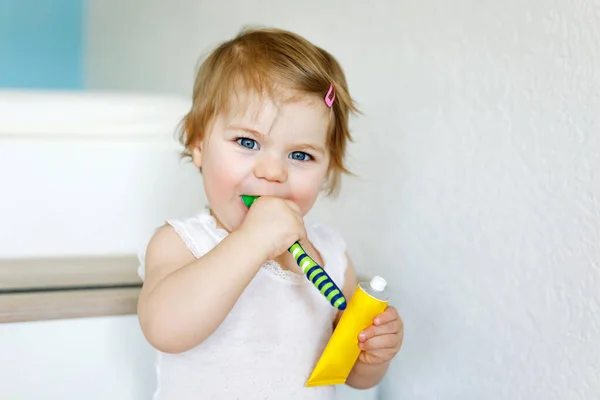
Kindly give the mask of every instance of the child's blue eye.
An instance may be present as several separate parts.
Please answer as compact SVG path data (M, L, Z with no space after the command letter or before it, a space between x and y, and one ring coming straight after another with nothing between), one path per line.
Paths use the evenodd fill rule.
M312 157L308 154L304 152L298 151L294 152L293 151L290 155L290 158L295 160L302 161L309 161L311 158Z
M239 144L243 147L250 149L258 149L258 146L256 141L252 139L246 138L240 138L238 139L237 140L238 145Z

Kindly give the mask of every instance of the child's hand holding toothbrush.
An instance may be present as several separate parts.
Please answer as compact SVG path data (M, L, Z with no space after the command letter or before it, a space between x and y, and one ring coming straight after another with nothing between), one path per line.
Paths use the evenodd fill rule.
M265 259L274 259L287 251L292 244L297 241L303 241L307 236L302 215L298 206L292 201L274 197L266 196L262 196L254 201L238 231L246 236L250 240L256 242L256 247L257 251L264 250Z

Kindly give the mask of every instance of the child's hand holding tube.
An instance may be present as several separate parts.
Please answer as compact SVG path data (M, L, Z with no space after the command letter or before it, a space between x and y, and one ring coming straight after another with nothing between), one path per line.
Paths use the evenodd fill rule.
M366 364L381 364L391 361L399 351L402 345L403 339L403 322L397 310L393 306L388 306L385 311L374 318L373 325L362 331L358 337L361 353L357 361Z
M387 283L382 277L374 276L370 282L364 281L359 283L322 354L305 385L309 386L335 385L345 383L353 387L365 389L376 385L386 372L389 363L399 351L402 343L403 335L403 323L396 309L388 305L390 297L389 293L385 290Z

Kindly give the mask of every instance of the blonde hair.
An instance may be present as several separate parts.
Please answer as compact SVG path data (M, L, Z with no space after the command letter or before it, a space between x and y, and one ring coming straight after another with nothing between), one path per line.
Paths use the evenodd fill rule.
M352 140L349 128L349 117L352 112L359 113L349 93L345 76L341 66L332 55L300 36L291 32L279 29L246 29L241 30L235 38L223 43L211 52L198 69L193 90L193 101L191 109L184 117L179 139L185 147L183 155L189 157L197 142L203 139L214 117L218 114L227 111L230 106L230 97L239 90L249 90L261 95L268 95L274 98L276 88L285 88L297 93L319 96L323 101L332 84L335 92L335 99L331 108L327 145L330 155L330 162L327 183L328 194L338 193L342 173L350 174L345 165L347 142Z

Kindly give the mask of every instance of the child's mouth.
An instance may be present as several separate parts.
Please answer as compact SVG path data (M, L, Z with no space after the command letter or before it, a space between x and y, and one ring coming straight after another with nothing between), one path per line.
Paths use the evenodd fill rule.
M253 203L259 196L241 195L241 197L242 201L247 208L251 208L250 207Z

